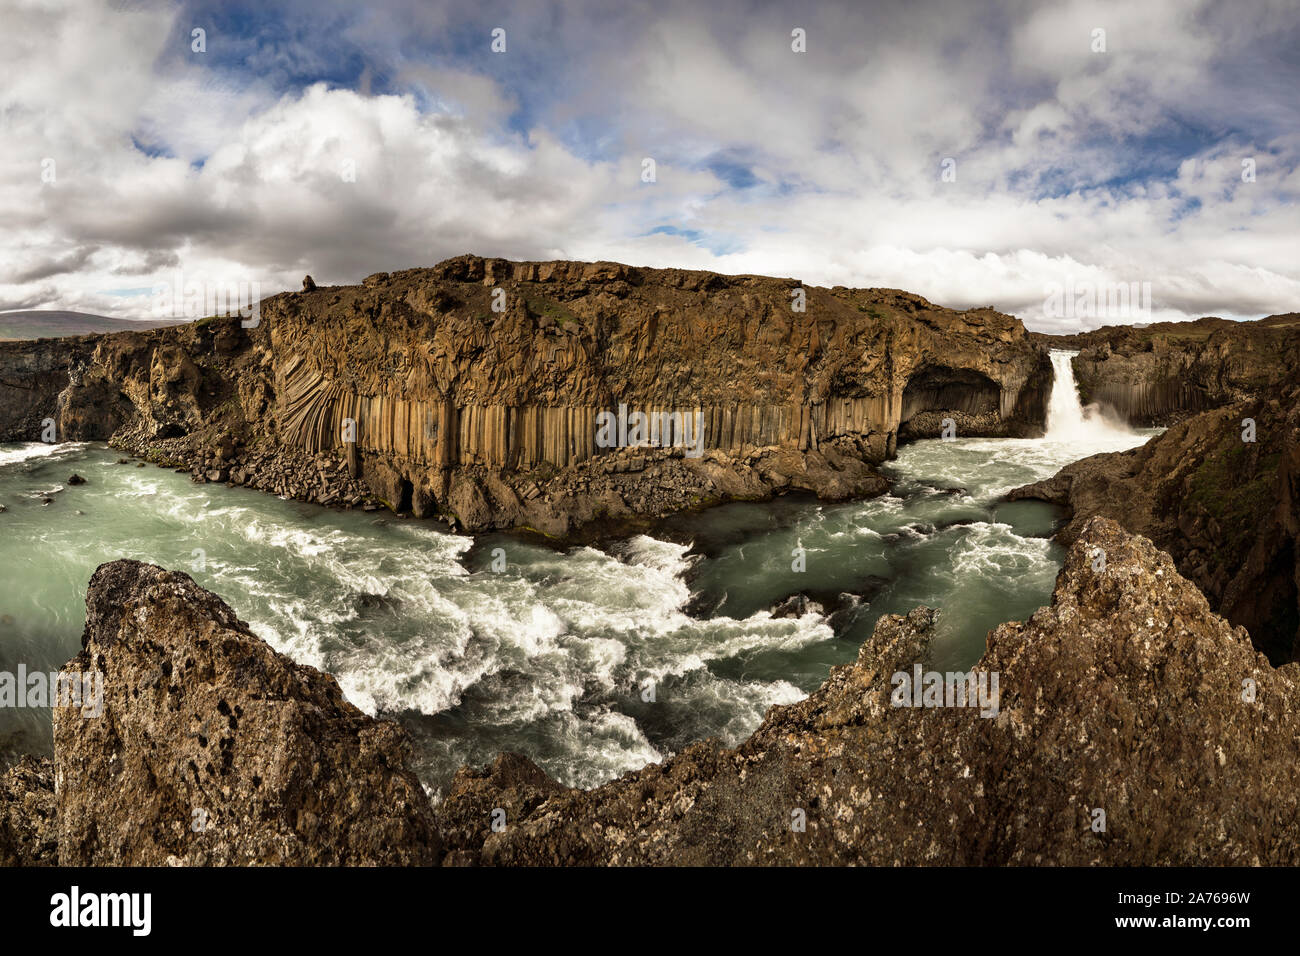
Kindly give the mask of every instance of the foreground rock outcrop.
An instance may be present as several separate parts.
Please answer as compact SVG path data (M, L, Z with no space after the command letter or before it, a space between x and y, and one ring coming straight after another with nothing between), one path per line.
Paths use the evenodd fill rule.
M418 516L441 515L467 529L525 527L561 536L589 522L655 516L719 501L805 491L833 500L883 493L888 484L872 467L892 456L899 440L938 435L949 418L961 435L1026 435L1041 429L1051 380L1050 360L1017 319L986 308L956 313L899 290L802 287L796 280L631 267L614 263L518 262L462 256L434 267L371 276L355 287L315 287L264 299L256 324L222 316L179 328L42 343L0 344L0 440L39 440L38 423L55 419L60 440L106 440L165 466L189 469L196 480L226 482L344 507L379 505ZM603 447L601 414L675 415L649 447ZM617 445L640 438L632 425L618 428Z
M912 708L891 706L892 676L925 660L934 618L929 610L882 619L854 665L836 668L821 689L797 705L773 708L755 734L735 751L705 743L590 792L560 788L522 757L504 756L485 771L462 770L437 815L453 864L774 864L799 863L938 864L1295 864L1300 850L1300 664L1275 669L1252 647L1246 633L1213 614L1202 596L1151 543L1099 517L1082 528L1057 582L1051 606L992 631L976 671L1000 676L1000 712L987 719L974 708ZM490 827L496 810L504 811L505 829Z
M66 666L65 673L102 673L102 708L67 706L54 708L54 761L26 760L10 771L0 799L0 862L75 865L415 865L435 863L441 853L426 795L407 765L408 741L398 725L369 718L346 701L333 677L291 662L248 631L226 604L182 574L122 559L99 568L89 586L83 651Z

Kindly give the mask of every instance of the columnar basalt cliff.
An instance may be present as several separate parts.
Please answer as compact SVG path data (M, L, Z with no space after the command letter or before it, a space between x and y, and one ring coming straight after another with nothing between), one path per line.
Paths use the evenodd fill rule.
M794 280L637 268L612 263L512 262L465 256L425 269L370 276L359 286L321 288L264 299L256 328L223 317L188 327L90 338L90 358L69 362L66 378L41 390L46 406L57 407L61 439L104 439L163 463L188 467L205 480L233 481L325 503L355 505L372 498L397 511L450 515L466 529L523 526L561 535L590 519L657 515L704 503L802 490L835 499L879 493L887 486L871 466L891 457L900 439L939 434L947 417L961 434L1031 434L1041 426L1051 381L1050 361L1015 318L987 309L953 313L902 291L805 288ZM624 407L633 413L666 413L690 447L601 447L599 415ZM32 438L29 415L9 392L0 390L0 439ZM0 345L0 383L13 377L14 354Z
M520 755L503 755L485 771L461 770L443 804L431 809L406 767L406 739L399 727L360 715L327 675L291 663L254 638L224 603L182 575L126 560L104 565L90 584L84 651L70 666L104 672L105 708L98 718L59 709L53 762L26 759L0 781L0 863L48 863L745 864L1294 864L1300 861L1300 663L1273 668L1244 633L1213 614L1202 596L1151 543L1097 517L1083 527L1058 578L1051 605L993 630L975 670L992 692L984 707L898 707L896 674L926 663L936 615L927 609L882 618L854 664L835 668L823 686L801 703L771 708L755 735L733 751L708 741L591 791L565 789Z
M1285 378L1289 370L1300 366L1300 313L1288 313L1249 322L1234 322L1213 317L1185 323L1160 323L1143 326L1111 326L1072 336L1032 336L1050 347L1080 350L1072 363L1083 400L1111 408L1132 425L1169 425L1190 415L1263 395Z

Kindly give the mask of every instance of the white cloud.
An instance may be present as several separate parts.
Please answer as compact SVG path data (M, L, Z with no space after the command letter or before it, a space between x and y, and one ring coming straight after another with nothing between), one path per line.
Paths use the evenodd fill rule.
M328 50L255 48L268 74L238 73L177 49L173 7L37 6L4 0L6 31L0 38L0 207L0 308L46 306L143 317L152 299L136 291L172 276L256 279L265 293L296 286L306 271L322 283L356 281L369 272L425 265L464 252L524 258L568 257L796 276L810 283L902 287L955 307L995 305L1041 328L1077 326L1042 314L1051 282L1151 282L1157 317L1250 316L1298 308L1300 277L1296 260L1300 130L1291 87L1239 77L1234 66L1257 53L1262 36L1210 3L1003 5L991 17L965 5L946 10L820 8L799 24L782 14L631 6L603 34L566 4L571 47L558 50L539 20L511 27L512 42L538 74L521 79L485 54L415 58L404 39L434 44L447 28L445 16L402 6L343 30L367 62L362 87L381 76L398 93L381 95L320 85L277 91L271 71L327 58ZM719 159L753 171L755 187L737 190L706 166ZM1284 37L1297 18L1272 5L1258 28ZM1087 50L1091 27L1105 26L1109 52L1101 58ZM790 26L807 25L809 53L789 51ZM957 182L940 182L939 160L957 159ZM656 184L639 181L645 155L659 163ZM1242 157L1257 161L1257 182L1241 182ZM40 181L43 158L56 159L57 183ZM700 240L650 231L664 225L700 233ZM1244 90L1277 106L1240 103Z

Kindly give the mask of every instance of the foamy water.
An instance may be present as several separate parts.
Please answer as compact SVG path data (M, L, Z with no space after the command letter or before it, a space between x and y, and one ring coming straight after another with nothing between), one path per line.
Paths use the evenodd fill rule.
M1061 444L1077 444L1109 451L1108 445L1129 448L1134 432L1118 421L1106 417L1098 405L1083 406L1080 401L1071 360L1079 353L1065 350L1051 350L1050 355L1054 373L1053 387L1049 397L1045 442Z

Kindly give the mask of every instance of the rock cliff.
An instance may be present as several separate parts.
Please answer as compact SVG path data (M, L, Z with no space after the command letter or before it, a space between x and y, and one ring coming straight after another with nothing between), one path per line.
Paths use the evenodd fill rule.
M1172 556L1181 572L1195 582L1222 616L1248 629L1257 646L1276 663L1300 659L1300 570L1294 545L1300 526L1300 380L1292 376L1256 398L1192 416L1135 450L1093 456L1065 467L1052 478L1013 490L1009 499L1041 498L1070 508L1071 520L1057 535L1064 543L1073 540L1093 516L1104 515L1119 521L1127 530L1147 536Z
M1300 366L1300 313L1288 313L1250 322L1235 322L1211 317L1183 323L1159 323L1143 326L1111 326L1072 336L1032 335L1035 340L1051 347L1078 349L1073 365L1082 400L1108 406L1130 423L1138 426L1168 425L1193 414L1262 395L1285 378L1290 370Z
M60 396L68 386L75 371L86 365L94 351L96 336L0 342L0 441L47 441L47 424L57 425L60 414Z
M887 486L872 466L892 456L899 440L938 434L949 417L960 434L1031 434L1041 426L1051 381L1050 361L1016 319L988 309L955 313L898 290L802 287L794 280L632 267L612 263L512 262L464 256L424 269L370 276L359 286L316 287L263 300L256 328L222 317L179 328L88 337L65 355L63 342L0 344L0 440L36 440L36 418L55 417L61 440L104 439L165 465L187 467L200 480L229 481L323 503L356 506L372 501L418 516L444 514L470 530L526 526L561 536L587 521L658 515L716 501L804 490L832 499L877 494ZM638 440L634 425L602 434L602 413L664 416L649 446L603 448L602 437L627 446ZM44 356L39 387L30 385L31 350Z
M1162 551L1107 519L1093 518L1079 531L1047 608L993 630L972 675L985 678L986 708L898 706L898 675L926 665L936 612L883 617L853 664L835 668L824 685L801 703L772 708L755 734L734 751L706 741L592 791L566 790L522 756L504 754L485 770L461 770L443 804L432 810L405 765L405 739L398 727L364 717L344 701L331 677L289 663L248 633L226 605L185 576L125 560L101 567L90 584L84 651L69 667L103 671L106 704L97 718L64 707L57 712L54 762L25 759L0 782L0 862L17 863L778 864L1290 864L1300 862L1300 663L1273 668L1241 630L1218 617Z

